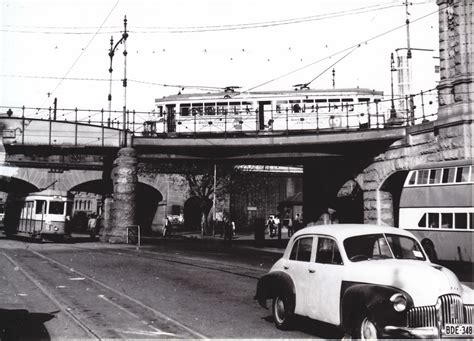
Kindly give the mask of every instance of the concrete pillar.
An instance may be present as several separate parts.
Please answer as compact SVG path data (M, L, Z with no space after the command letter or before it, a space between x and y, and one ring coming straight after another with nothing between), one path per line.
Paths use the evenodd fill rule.
M113 243L126 243L127 239L127 227L136 224L136 188L138 180L137 173L137 162L136 153L133 148L121 148L118 153L118 157L114 162L112 171L113 191L113 200L111 212L111 221L112 225L104 238L106 242Z

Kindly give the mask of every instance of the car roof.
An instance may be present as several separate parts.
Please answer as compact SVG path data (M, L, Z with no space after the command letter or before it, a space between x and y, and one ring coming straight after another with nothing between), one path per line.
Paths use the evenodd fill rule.
M389 233L396 234L413 237L411 233L403 229L389 226L376 225L372 224L333 224L329 225L310 225L297 231L294 236L296 237L300 235L311 233L316 234L322 234L332 236L339 240L342 240L346 238L359 235L363 235L377 233Z

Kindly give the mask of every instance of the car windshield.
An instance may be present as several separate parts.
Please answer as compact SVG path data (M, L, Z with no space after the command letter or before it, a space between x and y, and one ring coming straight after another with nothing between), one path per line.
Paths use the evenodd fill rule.
M383 234L374 234L351 237L344 240L344 246L349 260L354 262L366 260L395 258L398 259L404 259L425 260L425 257L419 244L415 239L405 236L393 234Z

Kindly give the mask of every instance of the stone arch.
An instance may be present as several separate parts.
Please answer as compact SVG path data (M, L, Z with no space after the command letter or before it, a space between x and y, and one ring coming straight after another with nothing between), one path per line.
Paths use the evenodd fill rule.
M384 202L380 202L381 216L392 216L392 221L387 223L392 226L399 227L399 221L400 199L403 188L404 182L408 173L408 170L397 170L399 171L392 172L380 185L378 190L380 194L379 196L379 200L384 199Z
M149 234L152 230L152 225L155 220L160 220L164 221L164 216L161 218L161 212L159 212L159 203L164 199L161 191L157 190L156 187L142 182L137 182L136 195L136 217L137 223L142 229L143 233ZM113 190L111 180L105 180L101 178L77 184L69 189L69 191L87 192L107 196L112 194ZM82 204L86 205L86 201Z
M25 193L36 192L40 190L37 186L27 181L14 177L8 177L0 175L0 192L11 193Z
M16 185L20 185L20 189L25 185L29 192L39 191L41 188L45 187L45 183L44 178L37 170L32 170L28 168L9 167L3 165L0 168L0 177L2 180L1 182L4 184L14 181ZM9 191L11 192L15 187L12 185L10 190L5 190L5 192Z

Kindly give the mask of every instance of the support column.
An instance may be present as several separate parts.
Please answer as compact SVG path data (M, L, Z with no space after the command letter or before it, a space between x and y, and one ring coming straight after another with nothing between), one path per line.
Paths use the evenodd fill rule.
M112 171L113 189L113 200L111 212L111 221L112 225L104 238L108 243L126 243L127 239L127 227L136 224L136 188L138 180L137 173L137 162L136 153L133 148L121 148L118 153L118 157L114 162L114 166Z
M364 204L364 224L374 224L394 226L394 221L393 204L392 193L386 191L380 190L364 190L363 194Z

